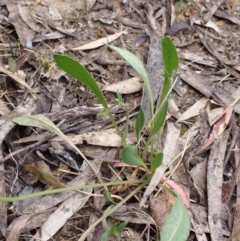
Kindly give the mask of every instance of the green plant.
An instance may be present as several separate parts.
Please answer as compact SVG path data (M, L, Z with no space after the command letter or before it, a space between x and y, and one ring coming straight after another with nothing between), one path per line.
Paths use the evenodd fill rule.
M106 231L103 234L101 238L101 241L106 241L111 237L118 238L121 232L123 231L127 224L127 222L123 222L120 224L119 225L115 223L110 227L108 226L106 218L112 213L112 209L114 206L115 205L110 205L105 211L103 215L103 219L102 224L103 222L103 227L104 227Z
M154 148L153 143L153 139L156 134L160 140L168 109L168 98L171 91L173 79L177 71L179 62L178 55L175 47L170 38L166 37L162 39L162 51L165 68L163 72L164 80L161 94L155 113L154 108L153 97L148 76L146 71L140 60L133 54L127 50L112 46L109 47L120 54L137 72L142 78L147 88L150 100L150 110L151 116L150 131L142 151L141 147L142 141L141 135L144 126L145 118L143 110L140 107L136 120L136 129L137 145L127 145L126 140L128 132L129 111L124 102L121 94L117 93L116 103L125 109L127 118L124 133L121 132L112 114L104 96L93 77L89 73L79 62L67 56L58 55L54 55L54 59L57 65L68 74L89 88L94 94L103 107L103 111L99 114L102 116L108 116L120 137L123 148L122 153L122 157L123 161L131 165L142 166L146 171L149 180L156 169L161 165L163 158L163 152L158 152L158 148ZM170 240L175 240L184 241L189 233L190 227L189 217L180 197L178 196L177 200L173 207L171 212L163 228L161 235L161 241ZM13 119L14 122L23 125L30 125L46 129L54 132L69 142L66 136L49 120L41 115L29 117L18 117ZM106 219L122 202L109 207L105 212L103 216L103 223L107 230L101 240L107 240L108 237L112 235L118 236L127 224L124 223L107 227ZM182 227L179 222L183 224L184 227L182 231L176 228L178 237L171 235L176 239L167 239L170 237L164 233L169 231L169 227L173 226ZM91 165L81 152L71 143L70 143L79 154ZM110 195L106 191L105 196L107 200L113 202ZM149 160L151 164L151 168L149 170L147 163ZM141 188L146 184L140 184ZM150 154L148 154L150 148Z

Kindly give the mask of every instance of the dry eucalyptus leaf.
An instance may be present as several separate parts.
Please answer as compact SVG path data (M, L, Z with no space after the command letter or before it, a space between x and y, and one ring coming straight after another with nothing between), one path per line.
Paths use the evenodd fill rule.
M183 113L181 115L178 119L178 123L179 122L186 120L195 116L199 115L199 111L204 108L207 104L208 100L209 99L204 97L202 98L193 105L190 107Z
M86 50L93 49L103 46L104 44L108 44L120 37L123 34L127 34L127 31L122 31L118 33L115 33L115 34L102 38L101 38L92 42L88 43L78 47L72 48L73 51L80 50Z
M134 93L140 91L143 87L143 83L140 77L134 77L132 78L107 85L105 85L102 89L102 90L116 92L118 91L123 94L129 94Z
M153 220L154 220L158 228L161 230L161 229L165 222L171 210L171 208L173 204L176 199L174 196L164 189L161 191L156 198L154 195L152 195L150 196L149 200L150 204L150 208Z

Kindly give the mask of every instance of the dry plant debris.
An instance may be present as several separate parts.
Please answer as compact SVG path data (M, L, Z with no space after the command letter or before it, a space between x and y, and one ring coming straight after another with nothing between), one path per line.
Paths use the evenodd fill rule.
M134 123L140 105L146 113L146 124L150 122L149 96L141 79L134 69L105 45L110 43L115 46L127 49L139 57L145 66L149 76L154 102L158 102L163 80L163 68L162 51L159 44L164 36L170 36L177 47L180 58L180 66L169 102L170 107L160 146L164 154L162 165L158 168L146 189L133 194L130 200L113 212L107 220L109 225L126 220L128 223L118 240L160 240L159 233L175 201L170 193L163 186L181 194L191 219L192 230L187 240L240 241L240 168L239 149L240 145L239 126L240 110L239 95L240 68L239 49L240 3L236 0L199 1L195 0L169 1L144 1L128 0L124 1L82 0L71 1L53 0L20 1L8 0L0 0L0 49L1 53L0 76L1 91L0 100L0 197L18 197L58 187L71 187L99 183L92 170L75 150L60 138L49 132L37 128L16 126L11 118L24 115L43 114L56 124L59 128L79 149L89 159L99 179L105 181L138 180L146 175L144 169L122 163L121 156L121 140L108 119L102 120L98 114L102 109L95 97L86 87L80 84L56 67L52 54L66 54L81 62L97 81L120 128L125 125L126 117L125 111L115 104L116 92L120 92L130 112L129 132L127 143L135 144ZM104 187L90 187L80 192L63 192L11 203L0 202L0 240L47 240L100 241L104 230L101 217L109 205L103 197ZM119 202L134 191L134 185L127 184L110 189L115 200Z

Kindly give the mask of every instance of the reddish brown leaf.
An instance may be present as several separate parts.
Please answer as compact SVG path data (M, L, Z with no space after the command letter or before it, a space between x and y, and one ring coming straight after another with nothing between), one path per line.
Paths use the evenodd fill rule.
M174 191L180 195L183 200L184 203L187 208L190 208L190 203L189 199L187 195L180 186L173 181L171 180L167 180L167 179L164 175L161 180L161 182L166 184L169 188L173 189Z
M232 115L233 110L234 106L232 105L228 107L224 116L224 117L219 120L214 126L212 132L209 137L208 139L201 149L201 151L209 147L215 140L216 139L223 133L227 126L229 122Z
M150 208L152 216L158 228L161 230L162 227L165 222L167 217L169 214L171 210L171 208L176 199L170 192L164 189L157 195L159 196L155 197L154 195L151 195L149 200L150 202Z
M37 161L35 165L36 166L29 165L25 166L25 169L32 174L39 177L39 180L47 183L53 186L54 187L56 187L63 188L67 186L59 182L57 178L53 175L48 165L43 161Z

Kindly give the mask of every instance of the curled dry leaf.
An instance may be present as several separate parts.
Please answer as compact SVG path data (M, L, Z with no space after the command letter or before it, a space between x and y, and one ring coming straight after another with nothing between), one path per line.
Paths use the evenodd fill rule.
M116 83L110 84L103 87L102 90L116 92L118 91L123 94L127 94L134 93L140 91L143 87L143 83L141 79L142 78L137 77L133 77L126 80L120 81Z
M234 106L232 105L228 107L225 114L223 118L218 121L214 126L212 131L208 139L201 149L201 151L209 147L214 141L216 139L223 133L226 128L226 127L228 124L232 115L233 110Z
M97 40L83 45L78 47L77 47L70 49L74 51L79 50L86 50L93 49L103 46L104 44L108 44L113 41L115 40L123 34L127 34L127 31L122 31L118 33L116 33L107 37L102 38Z
M184 204L187 208L190 208L190 201L187 195L180 186L173 181L171 180L167 180L167 179L164 175L161 179L161 182L166 182L166 185L180 195L183 200Z
M46 212L49 212L49 210L43 211L31 214L27 214L20 217L19 217L12 222L10 226L11 228L7 236L6 241L18 241L20 235L26 226L29 221L35 217L42 214Z
M196 23L194 24L200 25L214 29L218 34L221 34L221 31L219 27L212 21L211 20L209 21L205 24L203 24L201 20L197 20L193 22Z
M2 72L7 75L13 79L21 86L23 86L30 91L33 92L33 91L29 85L21 78L17 75L8 70L1 65L0 66L0 72Z
M25 167L26 170L32 174L36 176L38 176L39 180L43 181L53 186L54 187L56 187L63 188L67 186L59 182L55 176L52 173L48 165L43 161L37 161L35 165L35 166L30 165L26 166Z

